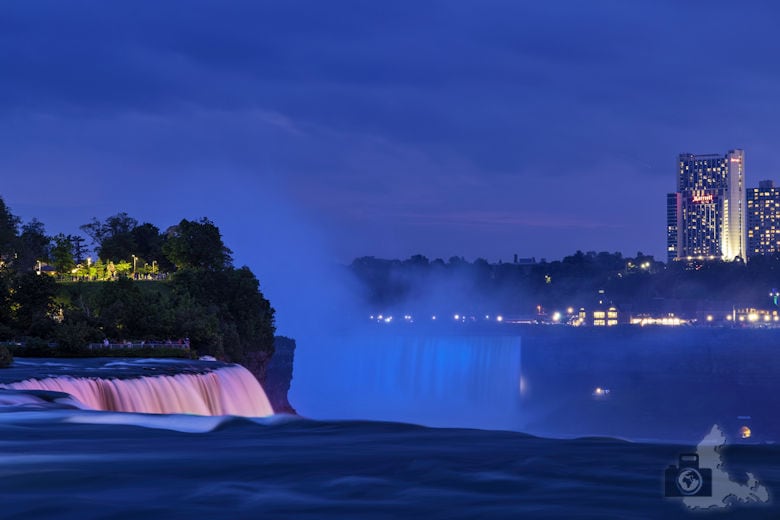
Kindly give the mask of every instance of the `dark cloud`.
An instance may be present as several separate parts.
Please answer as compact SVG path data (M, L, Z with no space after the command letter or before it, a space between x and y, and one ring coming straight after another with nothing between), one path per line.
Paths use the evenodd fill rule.
M359 255L483 256L495 260L513 255L557 257L577 249L639 250L664 255L664 194L674 186L673 163L678 152L724 152L733 147L746 148L749 183L774 176L780 165L774 150L779 114L774 98L780 83L774 60L780 45L772 25L780 9L769 3L692 2L450 2L223 2L198 0L190 2L10 2L0 18L0 107L2 196L27 218L37 216L68 232L87 219L126 210L164 225L182 216L211 216L242 244L231 244L250 261L260 253L239 231L267 218L268 196L293 208L291 213L318 223L328 255L343 262Z

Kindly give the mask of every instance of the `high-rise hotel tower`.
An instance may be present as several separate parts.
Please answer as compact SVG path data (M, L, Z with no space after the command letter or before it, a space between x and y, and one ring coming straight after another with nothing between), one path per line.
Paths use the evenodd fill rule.
M774 186L773 181L769 180L759 181L759 188L748 188L747 193L747 204L748 226L747 234L748 256L764 255L780 253L780 188Z
M747 248L746 237L746 194L744 174L744 150L731 150L724 156L713 154L706 155L680 154L677 166L677 191L667 195L667 248L668 260L719 259L730 261L737 259L746 259Z

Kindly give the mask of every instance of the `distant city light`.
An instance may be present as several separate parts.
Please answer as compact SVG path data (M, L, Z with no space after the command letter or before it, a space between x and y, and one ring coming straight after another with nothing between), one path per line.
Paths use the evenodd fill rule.
M712 322L713 320L713 316L711 315L707 315L706 319L708 322Z
M455 314L454 317L455 320L460 320L460 316L459 314Z
M384 319L385 323L389 323L391 322L393 318L392 316L389 316Z
M650 325L678 326L688 324L688 321L672 315L659 318L646 317L638 318L630 318L630 324L643 326Z
M554 322L559 322L561 319L561 313L556 311L553 315L552 318Z
M496 319L498 322L502 322L503 321L503 317L500 315L496 317Z
M747 426L742 426L740 429L740 434L741 438L746 439L751 437L752 433L751 429Z
M568 307L567 310L567 314L573 314L574 310L572 307Z
M436 315L433 315L431 319L434 320L438 319L437 318Z

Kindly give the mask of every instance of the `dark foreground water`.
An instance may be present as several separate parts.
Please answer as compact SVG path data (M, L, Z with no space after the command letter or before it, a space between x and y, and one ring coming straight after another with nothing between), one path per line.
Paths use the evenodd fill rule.
M426 428L394 423L368 422L319 422L287 418L249 419L107 413L64 410L0 412L0 517L4 519L59 518L169 519L174 518L484 518L779 518L780 511L771 504L735 507L724 513L690 512L678 499L663 499L663 471L687 446L639 444L607 439L549 440L511 432ZM775 496L780 489L780 447L765 445L740 445L726 449L727 468L736 476L751 471Z
M89 411L72 397L47 391L0 390L0 519L71 518L207 518L593 518L780 518L780 414L780 330L753 334L725 331L645 334L634 330L584 334L563 330L518 339L514 334L370 336L305 343L296 354L291 397L299 412L318 421L276 416L258 419ZM110 383L96 385L80 379L74 388L95 387L99 396L110 386L113 398L94 401L117 404L123 395L153 390L153 397L137 401L145 406L165 401L187 403L167 388L166 378L178 378L212 402L253 400L263 393L239 390L237 368L223 365L141 360L19 360L17 368L2 372L1 385L31 377L109 379ZM714 507L704 510L700 499L664 499L665 470L683 454L697 451L712 473ZM721 448L696 446L709 433L722 434ZM751 437L740 439L741 427L750 427Z

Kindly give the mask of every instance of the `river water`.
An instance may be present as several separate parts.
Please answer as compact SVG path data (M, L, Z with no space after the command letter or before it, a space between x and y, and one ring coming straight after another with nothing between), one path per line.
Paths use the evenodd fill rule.
M775 442L774 411L752 409L753 415L732 416L747 407L756 388L772 388L773 380L763 376L754 384L744 371L733 376L742 385L740 393L722 403L732 383L711 351L708 363L719 375L676 376L673 370L638 369L633 360L614 355L606 356L622 367L570 358L570 363L554 362L513 337L352 339L329 344L332 364L305 344L297 353L291 401L308 419L264 413L265 395L232 383L246 375L234 366L196 362L135 360L18 360L15 368L0 373L0 383L10 387L28 379L69 381L70 388L89 386L116 397L95 401L54 391L67 388L42 385L43 390L0 390L0 518L423 518L724 518L780 518L774 498L780 490L780 448ZM730 499L704 510L692 509L679 498L664 498L665 470L687 452L717 423L728 439L712 472L727 475L742 490L754 476L754 501L745 503ZM116 394L167 388L165 378L178 378L205 397L208 413L144 413L143 407L173 394L156 390L132 402L133 412L93 410L102 405L121 410ZM718 385L690 393L694 401L666 417L656 399L670 399L691 386L685 380ZM254 402L258 410L222 416L219 400ZM675 429L668 425L630 429L640 416L650 426L655 413L661 422L684 419L694 409L701 411ZM763 433L745 440L734 429L744 421ZM665 365L663 351L652 348L659 367ZM184 407L193 397L178 399ZM95 385L96 378L113 383ZM377 348L366 351L367 340Z

